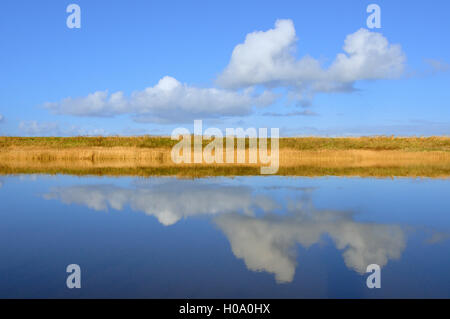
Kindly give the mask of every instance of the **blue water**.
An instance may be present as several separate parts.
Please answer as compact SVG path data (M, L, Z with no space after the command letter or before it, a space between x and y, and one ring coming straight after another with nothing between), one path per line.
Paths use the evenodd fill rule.
M0 298L89 298L94 297L157 298L361 298L450 297L450 184L449 180L401 178L397 179L349 178L336 177L308 178L268 176L200 179L152 178L120 178L23 175L0 177ZM77 263L81 269L81 289L69 289L66 285L66 266ZM366 284L368 264L378 264L381 268L381 288L369 289Z

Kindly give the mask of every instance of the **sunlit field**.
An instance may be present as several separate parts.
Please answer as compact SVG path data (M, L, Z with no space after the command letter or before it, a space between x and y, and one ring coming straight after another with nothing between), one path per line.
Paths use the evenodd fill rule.
M224 163L174 164L171 158L171 149L178 142L167 137L41 137L35 138L1 137L0 142L0 174L32 173L88 175L110 175L151 176L168 175L192 177L221 176L258 175L261 163L248 163L248 150L249 140L246 138L246 163ZM280 138L279 165L278 175L307 176L391 176L446 177L450 176L450 137L413 137L409 138L381 137L330 138L306 137L304 138ZM203 139L203 146L210 142Z

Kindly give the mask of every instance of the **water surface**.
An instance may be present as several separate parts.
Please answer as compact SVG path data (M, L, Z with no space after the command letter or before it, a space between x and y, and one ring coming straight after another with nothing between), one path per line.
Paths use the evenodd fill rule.
M200 179L109 177L85 177L33 175L0 176L0 297L43 298L115 297L156 298L305 298L450 297L450 207L449 203L450 183L444 179L323 177L313 178L271 176L206 178ZM65 267L70 264L79 264L82 272L82 289L67 289ZM381 289L369 289L366 285L366 266L374 263L381 266Z

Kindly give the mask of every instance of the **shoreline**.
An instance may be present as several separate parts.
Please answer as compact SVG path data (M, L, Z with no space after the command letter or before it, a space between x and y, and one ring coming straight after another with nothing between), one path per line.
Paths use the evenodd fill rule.
M196 177L260 175L259 169L263 164L237 164L233 163L211 164L174 164L171 159L171 147L160 145L169 143L167 138L136 137L128 138L116 138L112 137L102 138L93 137L65 138L16 138L0 137L0 175L23 174L59 174L105 176L163 176ZM446 178L450 177L450 137L414 138L364 137L366 138L287 138L280 144L279 155L279 171L273 175L290 176L349 176L372 177L419 177ZM93 144L113 144L119 145L136 144L133 146L78 146ZM311 149L311 145L315 140L319 141L317 149ZM418 149L422 140L423 150ZM152 147L136 146L153 144ZM248 162L248 148L246 158ZM75 141L79 143L67 143Z

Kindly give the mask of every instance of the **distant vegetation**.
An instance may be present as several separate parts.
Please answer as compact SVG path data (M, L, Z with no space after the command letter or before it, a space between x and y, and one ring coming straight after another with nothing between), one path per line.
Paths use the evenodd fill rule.
M158 148L171 147L177 143L177 141L173 141L168 137L152 137L148 136L130 137L88 137L79 136L75 137L0 137L0 147L27 147L31 146L36 147L67 148L94 147L128 147L151 148Z
M287 148L297 150L393 150L416 151L450 151L450 137L391 137L382 136L378 137L353 137L331 138L313 137L291 138L280 138L280 148ZM104 147L122 147L145 148L169 148L178 143L169 137L140 136L138 137L83 137L0 137L0 148L19 147L37 147L60 148ZM203 144L208 144L210 140L204 140ZM248 138L245 143L248 145Z
M261 163L245 164L224 163L212 164L203 163L193 164L186 163L178 164L173 163L171 157L171 147L177 143L168 137L0 137L0 175L37 173L42 174L102 175L115 176L125 175L144 176L174 175L184 177L259 175ZM386 177L399 176L445 178L450 178L450 137L378 137L332 138L307 137L303 138L280 138L279 169L276 175L301 176L373 176ZM211 140L204 140L203 144L208 144Z
M280 139L280 147L302 150L392 150L415 151L450 151L450 137L388 137L383 136L379 137L357 137L335 138L306 137L304 138L286 138Z

